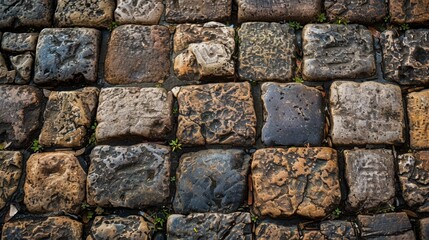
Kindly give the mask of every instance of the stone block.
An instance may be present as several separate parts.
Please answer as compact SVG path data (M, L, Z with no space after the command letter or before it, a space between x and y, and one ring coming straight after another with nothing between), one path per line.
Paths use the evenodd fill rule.
M48 27L51 25L53 9L53 1L49 0L33 0L29 1L21 0L13 0L11 1L1 1L0 4L0 22L0 28L6 28L29 27L35 27L39 28Z
M418 149L429 148L429 90L424 90L424 91L408 93L407 98L407 104L408 120L410 135L410 147L414 149Z
M385 16L388 14L388 10L386 1L382 0L367 0L363 1L359 0L325 0L324 4L327 15L328 20L332 22L340 19L346 21L353 23L367 24L370 25L375 23L384 21Z
M7 63L6 60L0 52L0 84L5 84L14 83L16 76L17 75L16 70L12 69L9 68Z
M326 237L326 239L333 240L341 240L345 239L350 240L358 239L358 235L355 231L354 227L351 222L340 220L328 220L330 221L325 221L321 222L320 227L320 231L322 235Z
M117 0L117 5L114 13L115 21L121 24L142 24L155 25L159 23L162 14L164 10L163 0Z
M58 0L56 9L55 14L55 21L59 27L74 27L78 26L83 27L109 27L109 26L113 20L113 14L115 7L115 0L99 0L95 1L79 0Z
M1 46L2 50L12 52L20 53L28 51L32 51L33 53L36 49L36 46L38 38L39 33L19 33L5 32L2 37L1 40Z
M17 151L0 151L0 187L1 185L0 192L0 210L5 207L7 203L11 198L17 189L18 187L22 172L22 164L23 158L21 153Z
M232 0L215 0L217 1L209 0L183 0L179 1L175 0L166 0L166 21L176 23L202 22L213 21L225 21L229 19L231 15L232 7Z
M429 23L429 0L390 0L389 3L390 14L392 22L400 24L405 23L418 23L416 24L425 23Z
M10 60L13 71L15 71L15 77L13 81L13 83L20 84L27 84L30 82L31 78L31 74L33 69L33 65L34 59L33 54L28 52L26 53L13 56L10 56Z
M119 239L142 240L146 240L151 239L150 230L147 223L142 216L136 216L132 215L127 217L121 217L111 215L113 216L99 216L95 217L94 221L91 228L90 232L86 240Z
M397 213L391 213L372 215L374 216L366 215L357 215L358 224L361 232L361 237L364 239L399 239L410 240L415 239L411 224L405 212L399 212Z
M299 240L300 238L300 234L297 226L286 226L274 223L268 222L261 222L256 228L255 232L256 240L279 240L283 239L294 240Z
M419 227L420 231L419 233L420 239L424 240L428 240L429 238L429 218L424 218L419 220Z

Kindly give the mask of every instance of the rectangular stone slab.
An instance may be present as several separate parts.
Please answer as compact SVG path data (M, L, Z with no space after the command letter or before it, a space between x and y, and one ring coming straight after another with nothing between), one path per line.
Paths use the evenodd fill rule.
M115 0L99 0L95 1L79 0L58 0L55 12L55 21L59 27L73 27L77 26L84 27L109 27L113 19L113 14L115 7Z
M158 24L164 9L163 0L117 0L117 5L114 13L115 21L121 24L144 24L151 25Z
M35 51L39 33L19 33L5 32L2 37L1 40L1 46L2 50L13 52L18 52Z
M209 0L166 0L166 22L179 23L203 22L212 21L225 21L231 16L231 12L232 0L215 0L217 1Z
M372 215L358 215L357 218L359 227L361 231L361 236L366 238L377 237L385 237L397 235L411 230L411 224L405 212L399 212L397 213L391 213ZM397 238L400 239L412 239L410 238ZM410 235L414 237L414 233Z
M422 90L424 91L408 93L407 98L407 107L410 138L410 147L414 149L420 149L429 148L429 90Z
M358 0L325 0L324 5L327 13L327 17L329 21L333 22L339 19L353 23L368 24L370 25L376 22L384 21L385 16L388 14L388 10L387 5L385 0L368 0L364 1Z
M147 223L142 216L131 215L126 217L121 217L113 215L108 216L96 216L92 225L89 234L85 240L114 239L125 239L146 240L150 240L151 232Z
M49 0L33 0L29 1L25 0L13 0L11 1L7 0L0 2L0 28L25 27L36 27L41 28L50 26L52 22L53 6L53 1Z
M394 22L399 24L406 23L429 23L429 0L389 0L389 7L391 19Z

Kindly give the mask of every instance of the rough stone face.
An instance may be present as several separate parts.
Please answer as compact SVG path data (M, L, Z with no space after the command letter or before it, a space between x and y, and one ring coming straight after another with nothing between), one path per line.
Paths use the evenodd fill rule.
M405 1L401 0L389 0L389 6L391 18L391 21L401 24L402 23L425 23L429 22L429 0L409 0Z
M174 70L178 78L185 80L192 80L194 81L203 79L220 78L222 79L234 76L234 62L232 58L235 46L235 31L232 27L228 27L223 24L214 22L210 22L203 25L193 24L182 24L177 26L174 36Z
M87 240L116 239L144 240L150 239L150 231L148 225L142 216L137 216L120 217L116 216L97 216L94 220L89 235L86 239Z
M410 129L410 147L416 149L429 148L429 90L422 91L409 93L407 97L407 107L408 117Z
M17 52L19 53L29 51L35 51L38 37L39 33L19 33L5 32L3 35L1 43L1 47L4 51Z
M0 151L0 210L5 206L12 196L17 189L22 172L22 154L17 151Z
M250 145L254 144L256 132L256 118L250 86L247 81L242 83L225 83L187 86L174 89L178 102L179 107L178 126L176 136L182 144L189 145L222 144L228 144L237 146Z
M88 172L87 183L87 200L89 204L107 207L117 207L140 208L144 206L150 206L162 204L169 197L170 169L170 148L165 146L150 144L140 144L127 147L117 146L96 146L91 153L91 164Z
M9 240L34 239L44 239L59 240L63 239L74 240L80 240L82 237L82 224L79 222L71 219L67 217L49 217L45 219L29 220L22 220L10 222L6 222L3 227L2 238L0 239Z
M332 240L338 240L347 239L351 240L353 239L357 239L357 235L355 231L351 222L339 220L333 220L329 221L325 221L321 222L320 226L320 230L321 234L325 236L327 239Z
M14 81L17 84L26 84L30 82L32 69L33 69L33 55L30 53L19 54L21 55L12 56L11 55L10 60L12 67L16 73Z
M252 173L254 200L254 209L257 214L265 216L268 215L274 218L281 217L286 217L296 214L311 218L320 218L325 216L339 204L341 196L339 181L337 161L337 154L335 150L330 148L312 148L291 148L287 149L273 148L259 149L253 155L253 159L251 167Z
M16 75L16 70L9 70L8 66L5 59L1 53L0 54L0 84L3 84L14 83Z
M365 150L367 149L357 149L353 150L345 150L344 154L346 166L345 169L345 175L349 189L349 193L347 203L354 210L369 210L376 207L392 204L395 196L394 167L394 158L391 150L381 149Z
M87 27L108 27L113 20L113 14L115 7L115 0L99 0L95 1L79 0L58 0L57 7L55 13L55 20L59 27L72 27L76 26Z
M173 95L162 88L150 88L130 87L124 88L116 87L114 88L103 88L100 93L99 104L96 117L98 124L96 131L96 137L98 142L105 142L116 139L135 137L139 138L162 139L172 130L172 115Z
M53 4L51 0L34 0L30 1L22 0L14 0L12 1L1 1L0 4L0 22L0 28L25 27L48 27L51 25L52 13L52 4Z
M250 240L252 239L251 224L251 218L249 213L236 212L236 213L227 214L213 213L193 213L187 216L183 215L175 214L170 215L167 221L167 233L168 239L174 240L179 239L237 239Z
M286 24L259 22L242 23L238 31L239 41L239 58L238 73L241 79L253 81L283 81L290 80L293 75L293 70L295 63L294 54L296 50L295 39L295 35L292 29Z
M123 25L114 29L110 38L105 64L105 78L108 83L113 84L122 84L148 82L157 82L165 79L169 72L170 64L169 58L170 44L170 36L168 28L164 26L150 26L128 25Z
M169 22L179 23L192 22L220 21L228 20L231 15L232 0L215 0L217 1L209 0L184 0L180 1L174 0L166 0L166 21Z
M48 153L38 153L31 155L27 162L26 169L26 177L24 185L24 202L28 210L33 213L40 213L60 211L64 211L72 213L77 213L85 197L85 182L86 174L80 165L78 160L71 152L50 152Z
M366 215L358 215L357 219L359 227L361 232L361 236L365 239L415 239L415 237L411 227L412 227L406 213L402 212L397 213L391 213L372 215L374 216Z
M176 174L176 193L173 205L175 212L183 214L188 214L192 212L215 212L230 213L236 211L242 204L247 196L247 175L249 167L250 156L246 154L241 150L205 150L203 151L183 154L181 157L179 167Z
M381 34L381 44L383 52L383 65L384 77L389 80L397 82L403 85L414 85L429 84L429 58L427 57L429 53L429 29L412 29L406 31L404 35L398 36L396 32L389 30L386 31Z
M0 142L11 142L11 148L27 147L25 145L28 141L34 132L34 131L38 129L40 124L39 120L39 116L41 112L41 107L42 95L41 91L34 87L28 86L11 86L5 85L0 87L0 109L2 109L0 112Z
M328 24L306 24L302 32L303 40L303 79L308 80L316 81L338 79L351 79L369 77L375 74L376 68L373 47L373 39L369 30L364 26L353 24L348 25Z
M370 24L377 22L383 21L388 12L387 5L384 0L367 0L363 1L359 0L325 0L325 9L327 13L327 16L330 21L334 21L338 19L346 20L353 23Z
M83 28L46 28L41 31L37 45L34 82L37 84L49 84L57 82L87 81L91 82L95 82L97 78L97 67L99 52L100 31L95 29Z
M278 224L267 222L263 222L257 226L255 231L256 239L259 240L279 240L283 239L294 240L299 240L300 236L299 231L297 226L285 226Z
M419 221L420 235L420 239L425 240L429 239L429 218L423 218L425 219L420 219Z
M44 122L41 133L39 137L39 141L41 145L49 147L53 146L60 147L79 147L84 144L85 138L95 116L99 90L94 87L89 87L73 91L65 91L61 92L55 91L51 91L49 98L44 114Z
M117 0L117 6L114 13L115 19L118 23L123 24L143 24L154 25L159 23L162 14L164 10L164 6L161 0Z
M361 83L341 81L336 81L331 85L330 92L331 133L333 144L340 145L389 144L404 143L404 113L402 100L401 89L396 85L373 82L365 82Z
M262 90L262 99L264 106L264 119L265 123L262 129L262 141L267 145L285 145L302 146L309 144L312 146L321 146L324 135L324 106L322 92L314 88L308 87L302 84L296 83L281 84L275 83L264 83L261 88Z

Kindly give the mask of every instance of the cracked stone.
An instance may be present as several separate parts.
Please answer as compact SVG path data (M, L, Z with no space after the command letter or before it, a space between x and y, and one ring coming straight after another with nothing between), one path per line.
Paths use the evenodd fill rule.
M113 20L113 13L115 9L115 0L99 0L95 1L79 0L58 0L58 1L55 13L55 20L59 27L73 27L77 26L84 27L109 27Z
M310 218L320 218L325 216L331 212L340 202L341 194L340 190L336 150L329 148L320 148L316 147L302 148L292 148L287 149L275 148L258 149L253 155L253 159L251 167L252 173L254 200L254 210L258 215L269 216L274 218L283 217L287 217L296 214Z
M179 107L178 126L176 135L180 142L185 145L225 144L237 146L245 146L254 144L256 135L256 118L250 84L247 81L242 83L224 83L186 86L173 89L177 98Z
M117 6L114 13L115 19L119 24L140 24L155 25L159 23L162 14L164 10L164 6L161 0L117 0Z
M404 142L404 114L401 91L400 87L392 84L386 84L368 81L362 83L342 81L336 81L331 85L330 92L331 134L332 140L335 145L353 145L376 144L396 144Z
M412 227L406 213L403 212L391 213L372 215L374 216L366 215L357 215L358 224L361 232L361 237L364 239L402 239L406 240L410 239L415 239L415 236L412 230Z
M320 227L320 231L323 236L330 240L338 240L347 239L352 240L357 239L357 235L351 222L339 220L333 220L329 221L325 221L321 222Z
M8 66L5 59L1 53L0 54L0 84L3 84L14 83L16 76L16 70L9 70Z
M196 22L217 21L225 21L229 19L231 15L232 5L232 0L215 0L217 1L209 0L183 0L179 1L175 0L166 0L166 21L176 23Z
M0 22L0 28L6 28L29 27L37 27L39 28L48 27L51 25L53 5L53 1L49 0L34 0L30 1L24 0L9 0L7 1L1 1L0 4Z
M86 239L87 240L118 239L142 240L146 240L150 239L150 230L147 223L142 216L134 216L132 215L127 217L109 216L99 216L95 217L94 221L91 228L89 235Z
M374 75L376 69L373 46L373 39L369 30L364 26L353 24L346 25L330 24L306 24L302 32L303 44L303 68L302 75L305 80L318 81L337 79L350 79L370 77Z
M404 23L418 23L416 24L425 23L429 23L429 0L390 0L389 5L391 20L392 22L401 24Z
M19 182L22 172L22 162L23 158L21 153L17 151L0 151L0 183L1 188L0 189L0 210L5 207L7 203L18 188Z
M19 54L21 55L12 56L10 57L10 61L14 70L16 71L15 80L13 81L17 84L27 84L30 82L31 78L31 74L33 67L33 55L30 53Z
M420 237L420 239L425 240L429 239L429 218L424 218L419 220L419 225L420 233L419 231Z
M300 236L299 231L297 226L282 226L284 225L268 222L261 222L256 228L255 232L256 238L254 239L261 240L280 240L284 239L293 240L299 240Z
M170 67L169 55L170 49L170 34L168 28L164 26L150 26L128 25L124 25L118 27L113 30L110 38L105 63L105 78L108 83L113 84L124 84L148 82L157 82L162 81L168 76Z
M39 33L19 33L5 32L3 35L1 42L1 48L5 51L7 51L21 53L28 51L36 52L35 51Z
M408 117L410 129L410 147L414 149L418 149L429 148L429 90L423 90L425 91L415 92L409 93L407 97L407 107Z
M331 22L335 21L339 19L355 23L368 24L374 24L372 23L383 21L385 17L388 13L387 5L385 0L367 0L363 1L359 0L325 0L325 9L327 13L327 17Z

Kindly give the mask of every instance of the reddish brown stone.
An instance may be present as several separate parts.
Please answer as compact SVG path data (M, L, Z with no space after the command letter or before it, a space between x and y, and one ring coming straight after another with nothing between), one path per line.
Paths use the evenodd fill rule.
M429 22L429 0L389 0L389 6L391 18L392 21L399 24L406 23L425 23Z
M429 90L425 90L423 91L410 93L407 97L407 107L409 123L410 133L410 147L416 149L420 149L429 148Z
M257 240L280 240L284 239L291 240L299 240L300 236L299 231L297 226L285 226L278 224L267 222L261 222L257 227L255 231L256 239Z
M22 172L22 153L15 151L0 151L0 187L1 185L0 192L0 210L5 206L17 189L18 187Z

